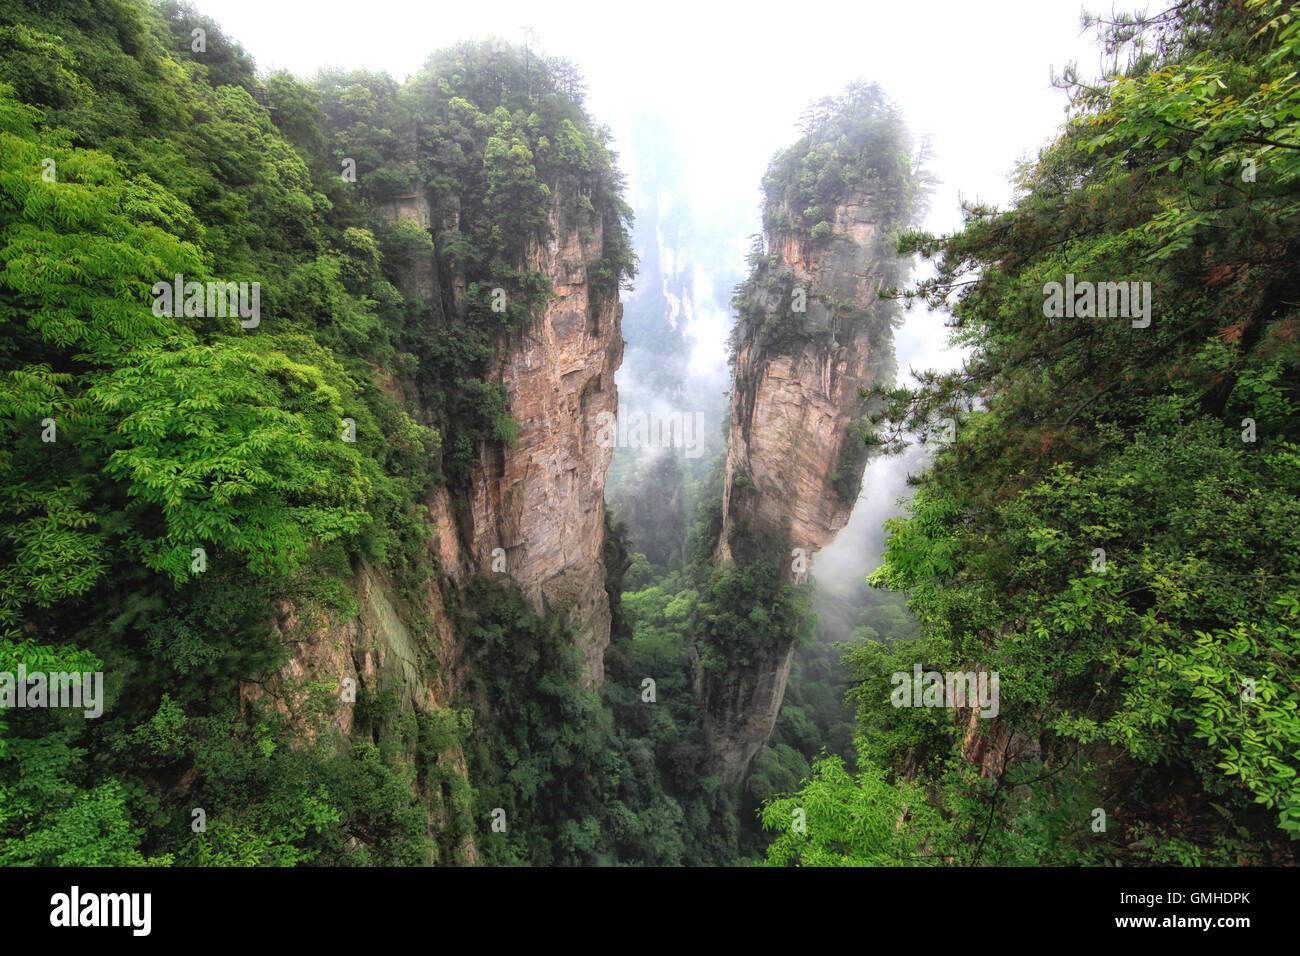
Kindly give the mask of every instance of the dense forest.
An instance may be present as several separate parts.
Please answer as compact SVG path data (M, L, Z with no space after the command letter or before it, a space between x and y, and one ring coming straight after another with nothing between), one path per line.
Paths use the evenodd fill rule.
M1283 0L1182 0L1161 13L1095 23L1116 71L1091 83L1068 69L1058 82L1070 116L1047 148L1016 171L1016 200L1004 209L968 202L952 235L919 228L931 177L902 111L879 86L857 82L812 104L762 180L761 233L731 270L730 392L691 398L686 325L693 285L671 250L714 233L661 199L636 219L610 131L590 113L576 65L503 40L466 41L436 52L408 79L365 70L266 73L200 9L179 0L10 0L0 17L0 856L4 866L730 865L1294 865L1300 825L1300 12ZM871 491L871 465L920 445L928 452L870 578L833 594L807 566ZM595 435L620 360L634 377L618 410L704 411L698 448L608 449ZM963 365L903 383L893 337L919 303L945 314ZM82 674L85 708L41 703L21 674ZM597 503L540 543L527 515L590 492ZM993 698L944 703L932 672L993 678ZM683 173L668 153L638 166L650 196ZM649 123L631 142L648 157L663 134Z
M864 641L846 654L857 703L857 769L830 756L798 794L768 805L763 820L784 833L767 853L773 863L1234 864L1293 862L1300 821L1300 727L1295 669L1300 641L1298 395L1297 146L1300 93L1294 71L1300 27L1285 3L1182 3L1150 21L1121 20L1104 31L1111 49L1139 48L1126 72L1094 87L1065 76L1074 114L1056 143L1019 172L1020 200L1006 211L972 205L958 235L906 235L901 246L938 261L938 275L906 293L952 311L954 336L974 351L959 372L927 376L919 390L886 389L873 441L895 451L916 430L941 442L902 518L895 519L875 585L906 593L921 633L895 642ZM1000 673L1000 712L990 733L930 708L889 708L890 674L923 670ZM1089 305L1087 283L1148 283L1150 312L1129 320ZM1050 285L1071 276L1080 292L1071 318L1052 314ZM807 806L807 832L788 832L793 806Z

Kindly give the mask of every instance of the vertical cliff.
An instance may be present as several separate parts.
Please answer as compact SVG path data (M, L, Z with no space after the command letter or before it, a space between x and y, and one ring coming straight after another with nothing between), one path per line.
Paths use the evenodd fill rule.
M618 410L614 376L622 357L621 308L616 291L594 291L588 275L599 266L603 243L600 222L588 234L561 221L564 202L576 203L579 197L557 188L550 218L551 238L531 245L525 266L546 276L555 295L512 340L498 340L490 376L504 386L518 430L514 443L485 443L470 483L468 546L480 570L491 570L493 550L504 550L505 572L539 611L555 612L578 630L586 683L598 685L603 678L603 655L609 640L611 614L605 586L605 478L613 451L596 443L598 415Z
M877 289L885 277L877 241L879 218L867 193L854 192L833 206L830 235L812 239L814 226L783 202L770 211L765 250L738 301L743 316L737 330L718 560L723 563L769 560L781 567L783 581L802 582L808 561L848 522L867 458L855 422L864 412L859 389L871 386L889 351L888 339L872 319ZM739 783L768 738L780 708L794 652L794 634L764 649L761 656L720 676L705 673L702 684L704 728L725 785Z
M611 612L606 591L604 481L612 451L596 444L597 414L616 408L614 377L622 352L618 292L593 288L587 276L601 261L603 242L599 222L591 232L564 223L563 209L578 197L557 187L551 213L551 235L530 245L525 266L546 276L555 293L516 334L496 340L486 377L502 386L518 429L513 442L482 441L467 485L436 488L427 501L432 532L427 551L440 572L428 577L413 606L388 574L365 563L354 578L357 614L310 613L291 601L280 602L274 628L293 650L286 668L263 683L242 685L241 696L248 702L270 694L287 716L301 716L310 706L310 684L324 680L373 697L395 690L399 708L424 714L447 711L466 698L472 664L453 616L459 593L477 575L509 580L538 613L555 613L575 629L585 687L603 680L603 656L610 637ZM412 263L406 289L435 312L462 309L466 284L455 269L440 276L432 257ZM409 220L447 241L457 221L432 222L426 196L402 196L375 210L382 221ZM442 833L465 807L436 792L432 795L431 830ZM380 373L376 379L395 396L419 408L418 388ZM332 715L331 726L346 737L359 733L355 706L343 706ZM450 773L468 776L461 746L451 746L438 759ZM457 860L472 865L479 859L473 836L457 836ZM420 417L434 419L435 410L423 407Z
M453 588L480 574L517 588L536 613L556 615L575 632L586 687L601 683L611 616L606 590L604 485L612 451L596 442L598 416L618 409L614 376L622 358L620 285L632 266L620 177L577 93L570 66L498 44L469 44L441 53L395 97L390 182L411 184L407 191L372 191L370 206L377 221L391 227L414 223L421 240L404 239L406 255L395 281L407 300L408 346L420 364L413 378L395 385L445 437L439 469L448 480L429 500L439 570Z
M475 465L465 486L437 488L427 502L434 536L428 549L442 572L443 584L430 583L424 605L435 623L446 676L431 699L444 706L454 695L454 655L444 592L475 575L500 576L516 585L539 613L555 612L578 631L586 684L599 684L603 674L603 652L609 641L610 616L603 551L605 536L604 482L612 451L596 443L597 415L617 408L614 376L622 356L621 309L616 290L593 288L588 276L602 261L604 242L599 220L589 231L567 221L564 214L580 197L557 184L549 213L549 236L530 243L523 266L544 275L554 293L514 336L498 336L485 378L502 386L517 430L513 441L480 441ZM414 258L404 282L406 291L451 324L464 308L465 278L454 265L440 277L434 254ZM446 245L459 226L456 218L433 221L428 198L421 194L398 196L375 209L380 222L411 221ZM367 626L364 611L357 621L332 624L350 646L363 649L368 638L393 633L395 629ZM386 600L387 585L368 569L358 581L363 608ZM397 397L418 407L421 399L414 384L377 372L377 380ZM307 661L319 652L305 647L291 670L312 671ZM432 421L435 410L422 408L419 416ZM370 672L362 666L358 674L363 683Z
M633 267L619 175L560 65L502 45L468 44L436 55L423 72L401 87L381 75L356 74L327 78L323 98L341 153L356 152L371 159L356 169L357 214L365 216L383 280L372 291L392 336L392 352L367 357L371 381L411 418L437 431L441 447L419 467L429 478L405 527L408 551L353 563L349 607L316 610L288 597L278 603L274 629L291 651L283 670L241 690L246 702L269 695L290 717L308 713L313 685L354 686L357 699L332 712L329 726L347 738L370 737L375 707L392 705L422 726L414 765L438 751L428 826L444 849L438 860L477 861L474 833L485 825L481 812L469 820L475 788L499 786L502 712L536 692L536 677L510 672L520 686L485 688L482 642L472 637L483 596L499 594L481 580L518 592L526 608L570 628L558 640L576 653L576 674L566 662L546 675L587 689L601 685L612 620L607 584L604 488L612 451L597 442L598 417L618 409L614 377L622 358L620 286ZM516 617L504 644L523 661L539 653L536 632ZM386 449L404 445L396 433L374 436ZM348 240L365 250L366 234Z
M902 268L890 245L891 236L909 217L916 192L908 145L894 111L875 89L853 88L844 98L819 105L799 142L774 159L765 178L764 237L751 255L751 273L733 301L739 315L733 337L734 369L717 560L721 566L766 563L778 569L779 586L802 583L810 560L846 525L859 493L868 450L862 438L867 411L860 391L893 375L892 304L879 293L899 280ZM779 636L727 668L701 669L698 683L706 734L723 783L738 784L767 740L780 708L796 640L793 633Z
M836 204L830 214L830 231L819 239L810 237L815 226L784 202L776 207L765 237L766 252L742 295L743 320L737 329L719 556L724 562L757 554L758 548L805 549L809 556L828 545L849 519L866 460L857 430L849 427L864 409L859 389L871 386L890 346L879 325L872 321L878 289L888 277L876 239L880 220L868 193L855 192Z

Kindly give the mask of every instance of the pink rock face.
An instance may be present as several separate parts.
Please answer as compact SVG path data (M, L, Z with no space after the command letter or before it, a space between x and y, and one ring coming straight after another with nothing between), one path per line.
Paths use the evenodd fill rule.
M848 426L862 403L857 389L870 383L868 368L869 351L865 332L850 345L830 352L811 344L792 354L776 355L756 364L751 347L740 349L736 369L755 375L754 387L747 394L733 391L732 438L729 442L724 493L723 559L731 559L728 539L732 523L739 515L747 519L751 533L787 542L791 548L804 548L809 556L828 545L849 520L852 506L831 487L831 477L848 442L861 440ZM744 474L750 483L737 486L736 475Z
M830 543L849 520L856 493L847 496L836 489L837 470L849 443L861 441L849 424L863 413L859 389L871 386L870 322L855 318L874 304L880 279L873 270L875 223L868 196L855 196L834 209L831 240L812 241L811 226L789 207L783 210L792 227L766 234L767 252L776 259L775 272L792 275L795 287L806 290L806 312L796 312L788 295L763 302L764 319L797 324L813 333L774 350L761 347L754 326L743 329L736 355L723 500L723 525L718 548L720 563L744 559L740 537L780 549L790 577L792 549L804 549L807 560ZM793 644L775 649L728 691L727 700L703 686L706 731L724 785L740 784L768 738L782 700L793 653ZM859 476L849 476L849 483L856 492Z
M602 236L599 222L587 232L562 228L559 198L552 210L553 239L530 248L525 266L549 275L556 296L528 327L500 344L488 378L503 385L519 428L515 445L485 444L467 491L437 487L427 503L433 534L428 546L444 576L430 582L423 603L436 633L411 634L396 611L393 587L382 575L367 569L359 580L360 617L349 620L300 621L297 609L284 607L278 628L299 634L294 656L281 678L352 677L360 688L377 689L384 680L397 681L418 709L449 706L458 691L462 653L447 611L446 589L459 586L474 574L502 575L518 586L535 610L557 612L578 631L587 686L603 681L603 654L609 640L611 616L605 585L604 481L613 451L597 444L599 414L617 410L614 376L622 358L621 307L616 293L592 294L587 276L601 258ZM430 206L422 195L396 198L385 211L388 220L409 219L429 228ZM411 287L432 305L440 301L438 274L431 262L416 262ZM377 372L377 382L421 418L413 386ZM414 663L422 656L438 660L437 678L426 688ZM458 305L464 282L453 277L449 295ZM350 732L350 710L337 717L339 731ZM260 696L259 689L249 686L245 698ZM455 228L455 218L441 226Z
M561 210L575 206L578 198L557 187L551 213L552 240L531 244L522 267L547 274L555 294L542 315L498 346L488 380L500 383L508 393L510 412L519 427L514 445L486 444L472 473L465 520L457 526L449 501L436 498L429 504L438 530L436 545L443 570L458 582L466 572L502 575L518 586L535 610L556 612L578 631L586 687L603 682L603 655L609 641L611 615L605 585L605 479L613 451L597 444L599 414L618 410L614 375L622 359L621 306L616 293L593 293L587 278L602 258L602 224L566 224ZM429 228L429 203L403 196L390 207L391 219L409 218ZM431 303L438 298L436 274L419 267L412 279L419 294ZM458 307L464 292L464 278L452 275L450 300ZM442 229L456 228L456 218L440 224Z
M419 601L430 627L413 632L397 588L382 571L363 565L355 584L359 613L347 619L334 612L314 614L282 601L272 626L293 646L288 664L263 683L243 683L240 698L247 704L267 698L290 718L304 717L312 706L312 684L330 686L330 696L397 687L404 706L419 711L450 707L462 688L464 652L447 609L454 590L474 574L502 574L518 586L535 610L556 612L577 630L587 687L603 682L603 654L609 642L611 615L605 584L605 478L613 452L597 443L599 414L617 411L614 375L622 359L621 308L617 292L593 293L587 278L601 258L602 236L599 222L588 231L562 227L560 198L552 210L553 240L530 249L524 266L547 274L556 296L528 327L499 344L489 379L504 385L519 430L512 447L494 443L482 448L467 491L437 487L427 502L433 533L428 545L442 573L428 580ZM408 282L425 301L442 307L438 272L432 259L415 263ZM422 195L396 198L383 213L390 222L408 218L429 229L430 205ZM376 370L376 383L405 404L413 416L430 423L429 414L415 407L417 393L412 384ZM333 711L332 728L345 736L353 731L353 707L346 703ZM453 274L447 293L454 308L464 299L465 280ZM465 774L464 754L457 746L446 754L457 773ZM469 836L460 850L467 864L478 858ZM440 227L456 228L454 215Z
M604 485L613 450L597 444L599 414L618 410L614 375L622 359L621 306L616 295L593 295L586 277L601 257L602 239L599 225L588 236L560 229L558 205L551 214L555 239L531 249L527 266L551 276L555 295L541 316L497 352L498 376L510 396L510 411L520 427L514 447L485 446L472 478L472 524L470 548L481 569L491 569L494 548L504 549L505 572L537 609L555 611L578 629L587 686L598 685L603 681L603 655L609 640L611 616L605 585L604 543L605 531Z
M807 312L795 313L789 300L768 302L765 313L782 321L823 323L835 336L824 335L779 352L759 352L752 333L742 337L736 357L724 494L723 529L718 553L724 562L733 559L729 538L736 521L745 520L749 535L786 542L789 548L804 548L809 557L829 544L848 521L853 507L831 485L847 443L861 440L848 426L863 408L858 388L871 386L870 323L838 319L834 303L850 303L855 310L864 310L876 300L876 278L870 272L874 231L870 207L861 196L835 208L832 241L813 242L801 227L767 235L768 250L776 255L776 271L792 273L796 287L807 289ZM797 225L802 220L788 207L785 214Z

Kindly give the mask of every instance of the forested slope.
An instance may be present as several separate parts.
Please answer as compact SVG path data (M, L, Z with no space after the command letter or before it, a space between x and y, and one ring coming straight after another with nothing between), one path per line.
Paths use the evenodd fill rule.
M554 783L565 747L538 743L533 774L505 780L519 744L503 737L558 718L535 707L532 724L504 719L525 695L493 709L483 691L513 672L468 664L502 628L513 639L519 680L549 686L557 707L600 706L573 649L606 638L505 582L482 583L472 546L456 543L486 460L501 461L519 434L501 364L525 328L552 319L553 301L578 289L607 327L598 346L616 355L617 292L633 268L618 177L570 66L500 44L469 44L438 54L406 85L382 75L324 73L309 84L283 73L261 79L240 47L191 6L98 0L58 5L10 3L0 29L3 192L0 199L3 537L0 547L0 669L103 672L102 714L9 708L0 727L0 859L8 863L452 863L579 850L552 826L519 827L480 848L494 808L543 805L583 818L582 808L533 795ZM214 311L201 289L212 282L258 292L248 315ZM585 256L541 275L537 253L560 230ZM603 513L595 512L595 561L585 568L605 604ZM446 541L469 554L453 579ZM176 281L183 294L162 308L158 288ZM434 221L411 222L410 204Z
M877 584L905 591L923 626L916 639L861 646L848 657L856 685L863 773L856 779L831 759L796 798L768 806L766 824L784 831L768 857L776 863L1292 863L1300 815L1300 687L1296 684L1300 651L1300 269L1300 91L1296 71L1300 23L1287 3L1184 2L1142 24L1122 19L1104 32L1119 51L1135 53L1127 70L1093 87L1066 78L1074 115L1059 139L1019 173L1020 198L1007 210L970 206L963 231L951 236L914 235L903 245L938 261L939 275L914 291L953 314L954 339L974 352L960 371L926 377L919 391L892 390L875 439L896 449L913 428L941 441L904 517L894 522ZM1001 703L995 716L978 717L972 707L891 707L895 673L911 674L923 671L999 673ZM1087 283L1133 283L1127 312L1116 290ZM796 807L807 807L806 832L791 828Z

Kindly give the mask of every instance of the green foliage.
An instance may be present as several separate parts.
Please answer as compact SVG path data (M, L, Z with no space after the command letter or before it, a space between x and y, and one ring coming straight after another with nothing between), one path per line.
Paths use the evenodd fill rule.
M554 214L588 238L603 225L592 282L612 297L633 268L619 179L601 132L586 117L571 67L468 48L442 57L455 93L430 71L406 85L379 74L325 74L309 85L281 72L261 83L244 51L188 4L103 0L60 8L19 0L0 26L0 394L0 479L0 661L52 669L103 669L108 703L99 721L31 711L0 719L0 858L15 863L266 865L459 862L475 797L456 765L470 726L468 711L413 713L383 695L361 694L357 737L339 738L330 688L311 687L293 720L259 710L244 693L282 671L286 642L272 626L289 608L303 621L356 615L354 568L368 562L396 585L395 611L413 634L432 630L426 595L437 569L429 551L428 497L443 478L438 452L448 435L447 473L463 479L483 443L515 440L504 387L484 377L494 348L546 308L552 288L524 253L549 237ZM153 287L180 274L187 280L260 283L261 324L241 330L236 316L154 314ZM386 203L426 188L439 209L433 232L387 212ZM482 116L453 132L449 101L468 97ZM494 63L524 67L509 90L482 72ZM468 135L470 166L444 149L446 132ZM190 830L192 806L208 810L207 831ZM496 287L509 294L504 314L490 308ZM345 157L356 160L356 183L339 176ZM206 51L191 49L193 27L206 30ZM433 142L422 169L415 150L425 135ZM430 276L434 293L410 280Z
M167 196L129 184L108 158L90 151L69 151L34 133L31 115L6 98L4 127L6 203L0 233L6 267L0 275L0 311L4 332L7 449L0 461L5 474L8 553L1 575L6 620L15 621L20 594L44 604L85 593L105 571L112 548L135 554L178 581L188 578L192 547L215 544L245 556L254 569L291 570L310 542L358 530L365 494L354 452L337 439L338 395L312 367L295 364L266 346L216 335L206 345L178 320L154 315L147 305L151 277L190 272L199 263L194 249L150 221L166 221ZM42 158L52 154L62 177L48 183L41 178ZM52 443L40 440L47 418L63 428ZM110 527L128 521L133 531L113 534ZM130 218L117 211L128 203L134 207Z
M830 237L831 227L822 213L835 209L849 193L866 193L872 197L873 207L884 223L902 223L920 197L921 182L914 173L910 147L897 109L877 86L853 82L839 97L826 97L809 108L801 119L802 138L772 160L762 183L768 203L765 225L772 229L778 209L789 218L790 211L802 211L801 218L809 225L814 241Z
M884 771L863 760L861 772L851 776L840 757L832 755L818 761L809 780L796 796L768 802L761 815L764 828L781 832L767 849L767 866L890 866L937 860L946 831L940 814L930 805L922 788L902 781L887 782Z
M808 591L781 581L781 567L764 562L718 568L711 573L696 610L682 612L682 623L686 631L695 635L703 669L725 682L732 674L753 669L774 652L812 639L814 621Z
M489 712L480 720L468 755L476 788L474 816L479 851L488 863L537 865L613 863L628 859L652 863L679 863L682 847L677 834L655 830L667 821L680 826L681 808L658 790L655 780L629 766L636 743L616 733L611 710L591 691L579 687L580 665L573 639L555 618L543 619L526 610L518 594L479 582L471 589L463 629L473 656L475 695L491 703ZM505 810L505 833L492 829L494 810Z
M1056 142L1020 174L1023 196L1007 211L970 207L964 231L949 237L912 236L904 246L939 258L938 276L915 291L936 305L955 301L955 340L973 353L959 374L925 376L917 392L880 390L886 448L946 417L957 421L956 442L936 451L904 518L894 522L877 584L905 591L923 627L918 640L853 652L862 729L877 765L909 767L936 788L936 804L974 797L990 824L962 839L980 861L1045 862L1052 852L1034 844L1055 832L1061 862L1261 863L1281 859L1297 830L1298 694L1289 676L1296 668L1297 494L1297 379L1294 117L1300 91L1290 73L1296 35L1276 3L1188 4L1167 21L1114 27L1118 44L1159 30L1162 54L1137 54L1124 74L1078 93L1076 114ZM1000 715L965 740L966 726L918 709L887 710L885 676L915 663L941 670L985 669L1001 675ZM1150 281L1154 304L1150 328L1134 327L1129 316L1060 318L1045 315L1048 282ZM1010 734L1022 754L981 793L956 780L973 747L1005 747ZM1112 812L1113 837L1082 830L1089 805L1068 799L1056 775Z

